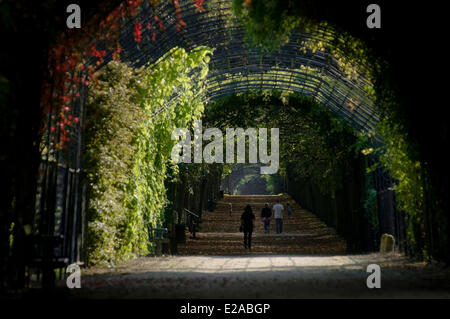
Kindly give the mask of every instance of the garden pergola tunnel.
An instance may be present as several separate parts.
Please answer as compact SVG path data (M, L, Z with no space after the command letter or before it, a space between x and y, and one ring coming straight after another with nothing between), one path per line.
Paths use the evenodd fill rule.
M149 40L152 31L142 30L143 41L137 45L133 38L134 22L126 25L120 40L126 54L123 58L137 67L150 62L154 62L174 47L182 47L189 50L198 46L206 46L214 49L208 79L208 94L205 98L212 100L224 96L251 90L284 90L304 94L312 97L336 114L357 130L366 132L373 131L379 119L375 106L365 88L372 86L362 75L351 81L340 71L336 61L325 52L317 51L313 53L309 50L304 51L303 42L312 36L308 34L293 34L290 41L275 52L268 53L253 47L245 41L245 30L231 14L231 1L210 1L203 12L198 12L192 3L184 1L181 7L183 19L188 25L179 33L176 29L174 7L166 1L155 8L147 6L135 19L145 25L153 20L155 15L164 21L165 29L156 31L157 41L145 41L146 35Z
M245 37L245 30L231 14L231 1L208 1L203 11L198 11L191 1L181 1L181 14L187 25L181 31L177 31L174 6L168 1L162 1L157 5L151 6L146 2L142 4L142 10L130 20L122 22L119 41L123 50L122 60L127 61L136 67L155 62L174 47L182 47L188 50L200 46L206 46L214 49L207 81L207 93L204 97L205 101L212 101L219 98L251 90L276 90L300 93L311 97L359 132L372 132L379 120L376 106L366 89L372 85L362 74L350 80L340 69L338 64L326 50L313 52L303 46L303 42L313 35L293 33L290 41L274 52L263 51L246 42ZM71 262L83 260L83 245L85 233L86 203L85 189L81 176L82 169L81 160L83 149L83 132L80 128L70 143L69 151L63 155L60 151L43 156L37 202L38 219L41 230L45 233L64 235L63 249L70 258ZM379 204L380 232L394 234L402 239L399 215L395 209L391 177L380 169L374 172L375 187L378 193ZM136 20L145 25L149 22L153 23L155 15L164 23L164 32L155 27L153 31L143 28L142 39L138 44L134 39L133 30ZM88 88L83 87L80 92L81 98L73 106L73 110L83 119ZM108 54L105 59L105 65L113 58ZM157 42L150 39L155 31ZM95 60L91 59L90 64L95 66Z

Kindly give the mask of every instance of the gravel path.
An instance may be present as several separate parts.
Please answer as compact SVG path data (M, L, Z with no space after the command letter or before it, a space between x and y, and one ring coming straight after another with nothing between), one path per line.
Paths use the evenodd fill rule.
M82 288L71 290L71 295L75 298L237 298L401 298L407 297L428 298L450 298L450 271L438 265L431 265L410 261L405 256L372 254L365 255L311 256L255 255L250 254L241 256L196 256L152 257L140 258L121 264L114 268L105 268L99 267L82 270ZM368 289L366 285L367 265L375 263L381 266L381 289Z
M224 298L230 299L257 298L400 298L408 297L421 298L450 298L450 269L441 266L415 262L401 255L385 254L346 255L346 242L311 213L301 208L287 196L225 196L214 212L204 212L202 227L197 239L188 238L186 244L179 245L179 256L142 257L111 267L95 267L82 270L82 289L73 289L68 292L74 298ZM242 233L236 232L239 228L241 211L248 202L252 205L257 216L266 201L273 204L279 198L283 204L290 202L294 209L294 215L285 220L285 232L277 235L273 231L268 235L262 233L262 225L257 217L252 251L243 249ZM369 274L366 270L369 264L378 264L381 268L381 289L367 289L366 281ZM233 202L233 215L228 216L228 202ZM63 280L58 286L66 287Z

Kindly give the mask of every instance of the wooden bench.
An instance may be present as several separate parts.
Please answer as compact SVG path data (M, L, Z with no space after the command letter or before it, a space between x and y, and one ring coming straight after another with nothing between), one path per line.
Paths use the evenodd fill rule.
M165 244L169 244L170 240L168 236L168 229L166 228L154 228L152 224L150 224L148 228L149 240L151 242L155 242L156 246L155 252L157 256L162 255L162 245Z

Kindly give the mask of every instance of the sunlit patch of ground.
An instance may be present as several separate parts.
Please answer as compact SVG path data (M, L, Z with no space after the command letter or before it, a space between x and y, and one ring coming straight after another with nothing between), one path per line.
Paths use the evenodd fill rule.
M188 238L186 243L179 245L180 256L142 257L111 267L95 267L82 270L81 288L68 291L73 298L235 298L401 298L405 297L422 298L450 298L450 269L437 265L413 261L404 256L391 254L386 255L376 254L347 255L345 241L311 213L299 207L289 197L263 196L227 196L219 203L216 211L204 213L202 227L197 239ZM273 222L270 234L264 234L258 217L251 251L243 249L243 234L238 232L240 215L246 204L250 203L258 216L264 202L274 203L277 198L281 198L283 204L289 200L294 208L294 215L285 219L285 233L275 234ZM367 289L368 264L378 264L381 268L381 289ZM229 217L227 202L233 202L234 213ZM62 280L58 285L64 290L65 284Z
M410 260L400 255L367 254L363 255L310 256L274 255L212 256L145 257L125 262L113 268L99 267L82 270L82 288L69 291L74 298L330 298L392 298L417 297L450 298L450 271L438 265L428 265ZM366 285L367 273L367 265L375 263L381 266L381 289L368 289Z

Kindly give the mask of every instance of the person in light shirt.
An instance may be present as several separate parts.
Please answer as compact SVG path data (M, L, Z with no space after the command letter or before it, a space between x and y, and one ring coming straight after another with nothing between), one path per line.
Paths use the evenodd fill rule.
M282 233L283 223L283 212L284 208L282 204L280 204L280 200L277 200L277 203L272 207L273 215L275 219L276 226L276 230L277 234L278 234Z

